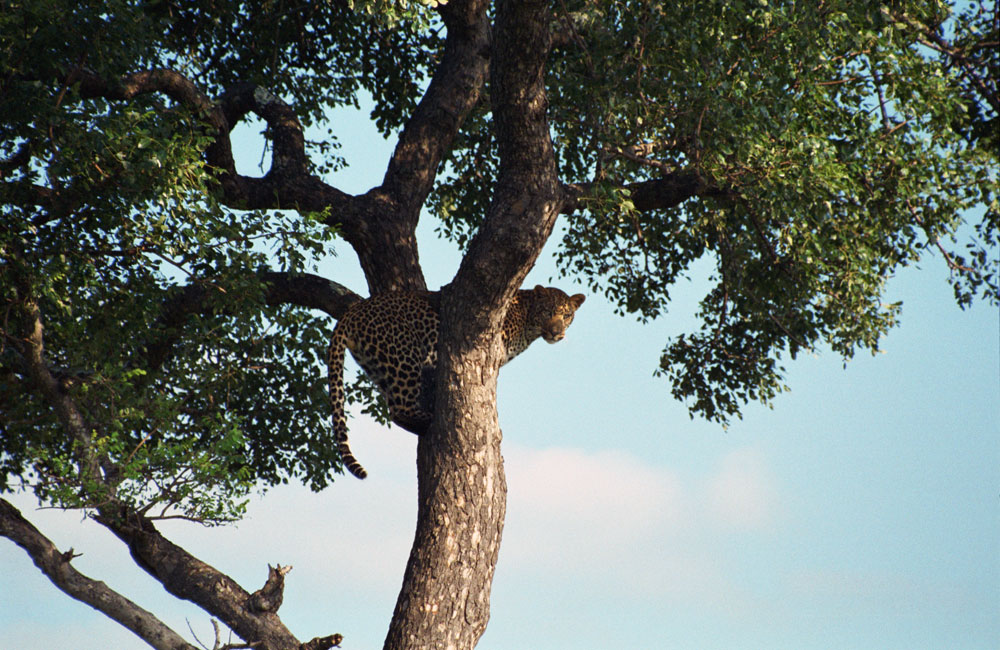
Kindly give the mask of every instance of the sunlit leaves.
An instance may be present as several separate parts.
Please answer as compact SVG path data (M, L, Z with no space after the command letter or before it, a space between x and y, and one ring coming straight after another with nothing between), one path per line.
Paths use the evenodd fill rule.
M338 461L329 429L322 367L328 322L301 310L266 306L259 270L265 266L298 273L332 252L324 215L226 210L214 202L217 178L202 163L211 135L198 116L159 94L126 101L85 100L61 79L82 66L107 79L164 65L184 73L213 99L235 82L257 83L285 99L303 124L329 127L331 139L314 145L316 171L340 167L329 109L374 99L373 119L384 134L403 126L438 61L444 32L432 4L383 0L344 2L62 2L6 3L0 17L0 153L3 164L0 293L5 308L0 349L0 480L27 479L40 494L62 504L91 508L112 493L134 506L211 521L231 519L250 486L301 478L317 489L329 481ZM848 359L859 350L877 351L880 337L895 324L899 307L884 290L895 269L931 255L946 257L959 304L998 297L997 116L975 79L996 84L996 29L974 2L957 10L937 0L886 6L850 0L817 3L752 0L673 3L568 1L552 4L557 45L547 60L548 113L562 181L587 184L582 209L565 217L559 267L640 320L669 316L673 288L699 260L715 269L697 314L702 326L668 341L658 368L692 412L724 423L749 400L769 401L784 389L784 363L803 352L827 347ZM499 166L487 87L448 154L430 203L443 234L465 245L489 208ZM54 414L24 384L26 374L9 342L23 340L22 307L30 299L42 308L46 363L92 425L93 450L112 467L103 484L79 474L80 441L64 435ZM701 194L673 207L641 211L628 184L676 175L698 178ZM361 381L350 394L379 414L372 386ZM195 290L198 305L184 310L187 289ZM935 36L951 40L954 50L935 49Z
M942 276L950 270L960 305L978 296L997 302L997 149L983 146L996 115L986 98L972 88L974 79L995 84L996 37L989 39L996 4L951 5L935 1L888 5L842 0L807 7L796 2L745 0L734 2L647 3L570 1L556 5L553 29L560 39L548 65L548 115L564 181L593 183L584 209L568 216L559 259L562 270L612 299L620 312L646 320L669 312L671 287L706 255L716 269L698 315L704 327L669 342L659 369L671 379L675 396L709 419L726 421L748 400L770 400L782 387L781 357L827 346L847 359L860 349L876 351L881 336L896 323L898 308L883 292L895 269L931 255L943 257ZM486 123L471 120L435 203L446 236L467 242L485 211L498 164ZM696 172L712 190L673 208L638 213L620 187L677 172ZM931 47L937 34L955 43L959 58ZM905 9L906 21L892 18Z
M338 463L328 432L323 382L317 378L328 322L299 310L264 306L260 268L306 271L329 252L334 231L322 225L323 215L292 212L233 212L215 203L216 178L202 161L212 138L199 116L160 95L141 95L129 101L85 100L58 78L78 64L112 78L172 59L191 61L192 52L169 52L155 3L52 4L8 5L0 18L3 37L0 62L0 159L14 162L2 173L3 226L0 230L0 298L5 316L0 325L0 486L9 487L23 481L41 497L66 507L94 508L112 497L152 514L216 522L238 518L247 489L300 477L316 488L328 483ZM45 361L64 392L77 404L90 429L91 443L70 436L30 383L13 342L23 339L22 307L30 300L41 308ZM102 480L81 471L84 455L99 460ZM198 288L199 305L187 306L181 287ZM91 34L66 29L68 24L93 29ZM171 313L187 313L179 323Z

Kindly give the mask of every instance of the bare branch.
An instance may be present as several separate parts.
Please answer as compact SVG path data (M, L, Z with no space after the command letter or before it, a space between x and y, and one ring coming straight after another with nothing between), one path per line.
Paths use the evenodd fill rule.
M148 519L123 507L116 509L109 506L101 509L95 520L107 528L127 545L136 564L161 583L168 592L179 598L190 601L220 620L242 638L267 649L295 648L301 645L273 612L257 613L246 607L251 595L230 577L192 555L163 536Z
M293 569L291 565L283 567L279 564L274 567L268 566L268 577L263 587L252 594L248 602L250 609L256 612L277 612L283 602L284 576Z
M489 3L484 0L454 0L440 7L440 14L448 30L441 61L432 76L432 80L402 132L387 169L381 188L401 209L400 215L415 224L422 206L432 187L440 162L449 149L464 119L477 103L488 71L489 51L489 27L486 8Z
M61 553L52 542L27 521L15 507L6 500L0 499L0 535L6 537L25 550L39 569L62 591L73 598L87 604L106 615L134 633L151 646L159 650L198 650L152 614L99 581L94 580L78 572L69 562L76 556L71 549L65 553Z
M327 650L334 647L340 647L340 644L343 639L342 635L338 634L334 634L324 637L317 637L301 645L299 650Z

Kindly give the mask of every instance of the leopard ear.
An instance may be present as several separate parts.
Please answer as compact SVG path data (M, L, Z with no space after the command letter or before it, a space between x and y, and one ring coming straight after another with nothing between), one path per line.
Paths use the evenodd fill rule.
M570 301L574 303L576 309L582 305L586 298L585 294L576 294L570 297Z
M542 291L544 291L545 288L542 285L538 284L537 286L536 284L533 290L533 291L537 292Z

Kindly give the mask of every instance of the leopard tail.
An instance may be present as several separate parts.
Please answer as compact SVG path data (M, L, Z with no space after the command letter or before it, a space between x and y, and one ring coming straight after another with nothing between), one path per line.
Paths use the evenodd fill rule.
M351 474L360 479L366 478L367 472L354 456L349 445L347 423L345 409L345 396L343 370L344 366L344 357L346 350L346 342L342 333L336 328L331 338L327 357L329 396L332 413L332 420L334 436L342 464Z

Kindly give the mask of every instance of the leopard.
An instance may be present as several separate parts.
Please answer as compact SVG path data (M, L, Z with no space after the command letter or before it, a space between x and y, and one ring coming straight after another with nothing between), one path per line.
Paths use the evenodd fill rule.
M427 291L390 291L352 304L338 322L331 336L327 358L329 391L334 437L343 466L356 478L365 479L367 472L354 456L349 445L343 373L345 350L349 350L356 362L377 387L386 403L391 421L404 429L418 435L425 433L433 418L438 339L440 320L440 293ZM518 290L504 318L500 336L504 351L503 366L522 352L535 340L541 338L551 344L562 340L577 311L586 298L583 294L568 295L558 288L537 285L532 290Z

